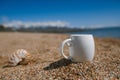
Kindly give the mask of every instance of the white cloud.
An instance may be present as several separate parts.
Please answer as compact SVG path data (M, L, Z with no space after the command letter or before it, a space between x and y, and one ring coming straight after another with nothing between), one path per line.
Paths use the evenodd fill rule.
M14 27L18 28L22 26L27 28L31 26L35 27L44 26L42 27L46 26L57 27L55 26L60 27L64 27L69 26L69 23L68 22L60 21L55 21L41 22L29 22L17 21L16 20L2 24L6 27Z

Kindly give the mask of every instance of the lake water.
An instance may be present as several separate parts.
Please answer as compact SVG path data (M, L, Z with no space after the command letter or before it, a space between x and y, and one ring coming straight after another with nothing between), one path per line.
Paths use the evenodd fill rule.
M98 37L102 37L115 38L120 38L120 27L116 27L114 28L104 28L91 30L87 30L79 32L74 32L70 34L93 34L93 36Z

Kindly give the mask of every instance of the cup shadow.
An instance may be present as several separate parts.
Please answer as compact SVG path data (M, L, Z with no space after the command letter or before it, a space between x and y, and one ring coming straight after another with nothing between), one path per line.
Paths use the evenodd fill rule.
M70 60L68 60L64 58L63 58L59 60L50 64L48 64L50 65L43 68L45 70L50 70L59 68L64 66L68 66L69 64L74 63Z

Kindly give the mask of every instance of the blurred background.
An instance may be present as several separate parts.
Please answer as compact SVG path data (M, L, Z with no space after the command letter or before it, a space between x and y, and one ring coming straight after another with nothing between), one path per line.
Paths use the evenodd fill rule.
M56 33L75 34L92 34L97 37L105 37L120 38L120 0L0 0L0 31L3 32L30 32L49 33Z

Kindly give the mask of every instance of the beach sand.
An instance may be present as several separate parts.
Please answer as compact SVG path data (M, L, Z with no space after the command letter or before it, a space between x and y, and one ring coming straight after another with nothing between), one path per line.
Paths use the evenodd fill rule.
M12 33L12 32L7 33L1 32L0 35L0 80L97 80L120 80L120 39L104 38L95 38L95 55L94 59L92 63L87 62L81 63L73 63L70 61L65 59L60 55L59 51L60 43L64 40L70 37L69 36L69 35L60 34L42 33L20 33L16 32ZM31 63L27 65L19 65L15 67L2 68L2 67L6 62L8 59L9 54L18 49L22 49L20 48L25 49L33 55L33 59ZM65 47L65 53L68 53L68 49L69 48Z

